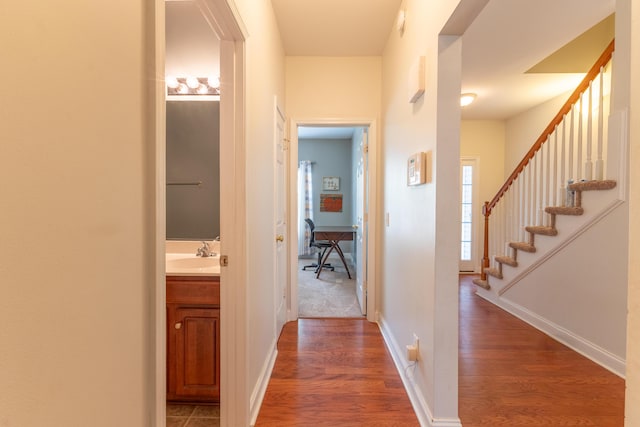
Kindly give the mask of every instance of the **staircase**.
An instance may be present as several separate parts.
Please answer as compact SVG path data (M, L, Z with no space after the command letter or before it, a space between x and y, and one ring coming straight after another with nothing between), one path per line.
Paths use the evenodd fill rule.
M609 94L611 86L611 67L614 45L613 40L551 122L545 129L492 200L483 205L484 225L484 247L480 278L473 281L478 287L489 290L495 285L500 285L497 294L502 295L511 285L507 279L515 277L513 272L505 273L509 269L523 269L517 255L521 252L536 254L540 249L536 242L536 236L545 236L560 239L556 221L557 215L571 217L578 221L585 213L583 206L583 192L605 191L616 188L617 167L607 158L616 159L618 155L607 156L612 151L619 150L615 143L609 143L607 124L605 120L609 115ZM534 262L529 256L525 268L529 268ZM545 250L549 251L549 244L545 244Z
M556 215L580 216L584 214L584 210L582 206L582 192L587 191L594 191L609 190L616 187L616 181L612 180L594 180L570 184L567 189L575 194L575 202L574 206L549 206L545 208L545 212L550 216L550 224L547 226L526 226L525 230L528 236L527 241L516 241L508 242L508 245L511 250L511 255L494 256L496 267L488 267L483 269L485 274L501 280L504 278L503 271L504 265L514 268L518 268L518 251L532 253L536 253L535 238L536 235L550 236L558 236L558 231L556 228ZM479 278L472 280L474 284L487 290L491 289L488 279Z

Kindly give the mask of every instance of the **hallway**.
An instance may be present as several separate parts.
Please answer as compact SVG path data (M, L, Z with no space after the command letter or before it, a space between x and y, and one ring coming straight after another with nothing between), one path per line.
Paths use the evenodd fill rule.
M385 346L378 326L365 320L347 319L301 319L298 322L286 323L278 344L278 358L256 423L256 427L279 426L380 426L415 427L419 424L390 355Z
M624 380L494 305L475 295L475 287L471 280L477 276L460 275L459 391L459 416L464 427L497 426L578 426L623 427L625 385Z

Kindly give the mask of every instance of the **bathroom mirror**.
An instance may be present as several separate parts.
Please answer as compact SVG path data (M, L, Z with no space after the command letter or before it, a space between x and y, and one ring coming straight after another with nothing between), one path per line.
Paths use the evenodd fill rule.
M166 239L197 240L210 240L220 235L219 134L219 101L166 101Z

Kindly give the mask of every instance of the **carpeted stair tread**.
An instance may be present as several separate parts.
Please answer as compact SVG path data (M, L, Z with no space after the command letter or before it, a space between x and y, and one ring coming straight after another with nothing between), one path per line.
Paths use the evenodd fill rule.
M584 209L581 207L574 207L554 206L550 206L545 208L545 212L550 214L559 215L572 215L576 216L584 214Z
M483 280L479 278L477 278L472 280L472 282L476 285L485 289L488 290L490 289L490 286L487 280Z
M509 245L512 248L526 252L528 252L532 253L536 252L536 247L532 245L527 242L510 242Z
M513 258L508 256L495 256L495 261L499 263L508 265L512 267L517 267L518 265L517 261Z
M587 181L574 183L568 185L568 189L572 191L585 191L602 190L606 190L611 189L616 187L616 180L593 180L591 181Z
M496 268L485 268L484 271L487 274L491 276L495 277L499 279L503 279L503 276L500 270Z
M528 226L524 228L528 232L541 235L550 236L555 236L559 233L556 231L558 230L553 227L541 226Z

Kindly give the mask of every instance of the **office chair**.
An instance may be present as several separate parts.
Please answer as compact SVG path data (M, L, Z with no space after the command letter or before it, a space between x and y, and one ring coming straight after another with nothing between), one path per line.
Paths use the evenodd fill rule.
M305 221L310 228L311 234L310 242L309 246L317 248L318 258L317 263L313 263L305 266L302 269L306 271L307 268L315 268L314 272L318 273L317 272L324 256L328 248L332 246L329 242L323 241L315 241L314 234L315 225L313 221L309 218L305 219ZM333 272L335 269L330 263L326 263L322 265L324 269L329 269Z

